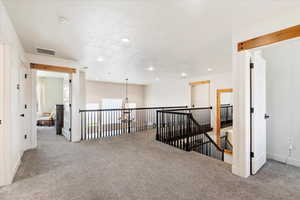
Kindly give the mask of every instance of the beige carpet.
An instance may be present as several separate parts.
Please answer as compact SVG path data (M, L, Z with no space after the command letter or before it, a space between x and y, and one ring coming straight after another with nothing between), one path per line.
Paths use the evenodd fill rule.
M38 131L38 149L29 151L24 154L23 161L13 184L0 189L0 200L7 200L81 200L98 200L113 199L132 200L136 199L179 200L187 199L194 200L246 200L250 199L257 200L263 199L278 200L300 199L300 169L271 161L255 176L245 179L232 175L230 171L230 166L223 162L211 159L195 153L181 151L172 147L155 141L153 132L146 132L108 138L99 141L76 143L69 143L60 136L56 136L53 128L45 128Z

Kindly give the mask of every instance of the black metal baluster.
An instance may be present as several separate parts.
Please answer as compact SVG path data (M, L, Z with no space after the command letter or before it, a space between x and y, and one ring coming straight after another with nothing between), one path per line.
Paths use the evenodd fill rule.
M115 131L115 111L116 110L112 111L112 128L113 136L116 136Z
M89 112L89 120L88 118L89 124L89 131L88 138L89 140L93 138L91 137L92 133L91 135L92 129L92 112Z
M88 125L87 118L87 112L85 112L84 115L84 126L85 130L84 128L84 135L86 141L87 139L87 129Z
M83 114L81 111L80 115L81 125L81 140L83 140L83 121L82 116L83 118Z
M109 118L110 122L109 129L110 127L109 133L110 131L110 136L113 136L112 125L113 127L113 119L112 121L113 117L112 119L113 115L113 112L112 111L108 112L110 113Z
M108 137L108 114L107 113L109 112L105 111L105 126L104 124L105 128L105 137Z

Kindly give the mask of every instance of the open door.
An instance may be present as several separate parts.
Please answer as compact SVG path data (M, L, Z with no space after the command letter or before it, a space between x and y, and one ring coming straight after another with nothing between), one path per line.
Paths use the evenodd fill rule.
M23 148L25 151L30 144L30 139L28 138L30 135L29 130L30 132L30 125L29 118L28 105L26 101L26 97L28 90L27 92L28 86L26 85L27 83L27 76L25 67L21 64L18 68L19 70L18 89L18 102L20 118L20 123L19 125L21 137L22 139Z
M71 105L72 99L71 100L72 94L72 75L70 74L66 74L64 78L63 91L64 111L64 121L63 128L62 132L66 139L70 141L72 141L72 129L71 131L72 123L72 103Z
M250 165L251 174L256 174L261 167L266 163L266 62L261 55L260 52L256 52L251 60L250 68L251 72L250 71L251 91L251 126L251 159L251 167Z

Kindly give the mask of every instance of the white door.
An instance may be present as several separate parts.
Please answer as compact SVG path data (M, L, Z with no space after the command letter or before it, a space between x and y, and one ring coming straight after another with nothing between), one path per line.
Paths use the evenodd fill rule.
M191 105L194 107L208 107L211 105L210 102L210 85L209 83L207 84L201 84L192 86L191 91Z
M29 89L31 86L30 76L28 72L28 71L23 64L20 64L19 69L19 91L18 102L20 117L20 130L22 141L21 139L21 144L23 144L23 150L27 150L31 145L32 134L31 133L31 122L32 118L31 113L31 92Z
M19 67L18 65L19 71L18 89L19 91L18 96L18 100L20 123L19 125L21 137L22 138L21 143L23 145L23 149L25 149L25 140L27 139L26 126L26 116L27 118L25 111L25 90L26 89L25 84L25 69L21 64Z
M68 74L64 77L63 95L64 107L64 122L62 134L69 140L71 140L71 118L72 114L71 109L71 96L72 96L71 92L72 90L71 76L72 75Z
M24 119L24 130L25 132L23 140L24 139L25 150L29 149L31 147L32 137L31 127L32 123L32 108L31 99L32 95L31 86L31 76L28 69L27 70L23 64L22 67L22 74L23 84L22 88L23 102L24 105L23 106L25 116Z
M254 109L251 115L252 121L252 147L251 164L252 174L257 173L260 168L266 163L266 121L265 117L266 111L266 62L263 58L259 52L256 52L252 58L254 64L254 68L251 69L252 83L252 107Z

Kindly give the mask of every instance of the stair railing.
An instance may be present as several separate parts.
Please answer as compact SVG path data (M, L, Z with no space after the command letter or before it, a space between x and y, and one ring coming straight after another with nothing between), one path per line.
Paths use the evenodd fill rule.
M220 160L224 160L224 151L220 148L216 144L210 137L207 133L212 131L211 124L211 115L212 107L207 107L205 108L200 108L178 109L171 110L157 111L157 132L156 139L166 144L168 144L186 151L195 151L208 156L213 157Z

